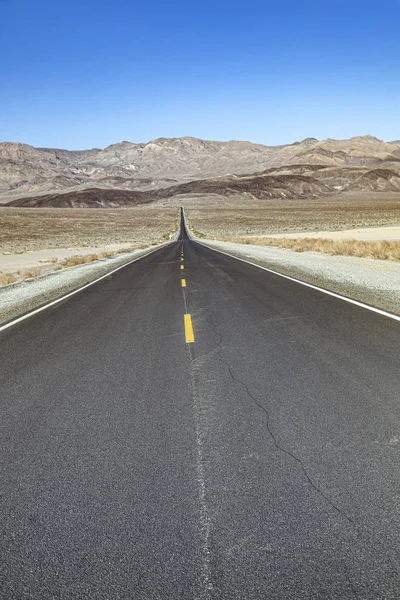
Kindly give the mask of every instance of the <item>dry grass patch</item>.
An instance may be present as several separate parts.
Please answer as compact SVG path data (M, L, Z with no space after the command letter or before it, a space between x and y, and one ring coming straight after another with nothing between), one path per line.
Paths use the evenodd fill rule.
M284 238L250 237L252 238L240 237L226 236L218 238L222 241L234 242L249 245L257 245L289 249L296 252L303 252L307 251L320 252L332 255L352 256L362 258L370 258L384 260L400 261L400 241L374 241L344 240L333 240L313 238Z
M155 245L161 243L158 241L147 244L137 244L116 250L110 251L105 250L98 253L93 253L81 255L74 255L66 258L57 262L62 267L70 267L88 263L93 262L99 260L110 258L123 254L130 253L136 250L148 248L150 244L151 245Z
M15 282L16 280L16 278L14 274L13 273L5 272L0 272L0 286L3 286L8 285Z
M64 267L70 267L88 263L98 260L102 257L98 254L87 254L83 255L74 255L60 261L60 265Z
M43 270L39 267L34 267L22 271L18 271L18 277L20 280L24 280L37 277L43 274Z
M52 258L45 259L38 261L41 263L49 263L51 264L59 262L57 261L59 260L55 257L50 257Z
M116 253L112 251L103 251L99 253L98 256L99 259L105 259L113 257Z
M49 263L54 265L50 270L44 266L31 267L28 269L20 270L14 273L8 272L0 272L0 286L2 286L21 281L37 277L43 274L60 270L64 268L72 267L89 263L96 261L115 257L122 254L130 253L136 250L148 248L151 245L155 245L161 242L158 240L150 243L138 244L134 244L123 248L110 251L105 250L98 253L93 253L78 255L74 255L60 260L54 257L39 262L44 263Z

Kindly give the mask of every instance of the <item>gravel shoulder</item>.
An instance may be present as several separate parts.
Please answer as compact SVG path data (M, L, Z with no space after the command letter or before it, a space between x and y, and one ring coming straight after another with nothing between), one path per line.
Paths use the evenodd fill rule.
M281 273L346 296L396 314L400 315L400 264L395 262L372 259L330 255L312 252L297 253L290 250L253 245L245 245L237 243L216 241L207 239L200 242L210 247L251 261Z
M114 269L150 252L155 249L163 247L166 243L155 246L149 247L102 260L67 268L32 279L0 287L0 324L3 324L36 308L46 303L54 300L106 274Z

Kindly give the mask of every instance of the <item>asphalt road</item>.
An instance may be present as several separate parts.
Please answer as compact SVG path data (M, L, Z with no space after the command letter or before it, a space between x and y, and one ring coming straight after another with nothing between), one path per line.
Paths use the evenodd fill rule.
M220 254L188 240L184 231L180 239L61 303L0 333L1 599L105 599L385 599L400 598L400 430L399 323ZM185 338L193 324L194 343Z

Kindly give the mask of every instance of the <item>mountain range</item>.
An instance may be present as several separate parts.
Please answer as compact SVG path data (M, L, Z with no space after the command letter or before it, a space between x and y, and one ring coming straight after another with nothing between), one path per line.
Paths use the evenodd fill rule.
M258 199L308 197L365 191L382 192L400 192L400 141L385 142L370 135L341 140L328 139L321 142L311 137L289 145L269 146L239 141L217 142L188 137L178 138L161 138L141 145L125 141L100 149L76 151L35 147L20 143L10 142L0 143L0 203L21 206L123 206L167 200L172 197L195 194L242 195Z

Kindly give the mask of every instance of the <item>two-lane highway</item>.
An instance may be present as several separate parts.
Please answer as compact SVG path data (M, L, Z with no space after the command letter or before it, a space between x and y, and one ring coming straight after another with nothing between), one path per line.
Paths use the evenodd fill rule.
M221 254L188 239L184 226L179 240L130 265L66 300L0 333L1 584L1 599L118 599L400 598L400 410L399 341L400 323Z

